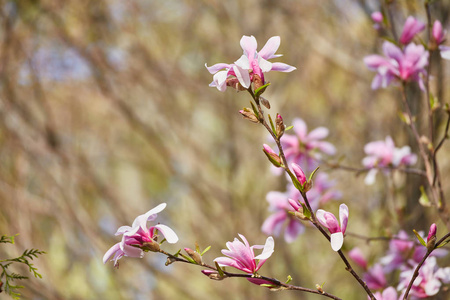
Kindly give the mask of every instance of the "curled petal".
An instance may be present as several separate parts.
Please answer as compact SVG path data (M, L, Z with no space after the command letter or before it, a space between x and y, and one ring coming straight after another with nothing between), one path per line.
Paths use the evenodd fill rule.
M331 233L330 239L331 237L331 244L332 250L337 251L339 251L343 245L344 237L342 232L337 232L332 234Z
M167 242L171 243L175 243L178 242L178 237L174 231L169 227L165 225L161 224L160 224L153 226L156 228L161 232L167 241Z
M228 76L228 71L218 71L213 77L213 82L209 85L212 86L216 86L219 91L224 92L226 89L226 80Z
M214 74L223 69L230 68L230 65L225 63L219 63L214 65L210 67L209 68L205 62L205 66L210 73L213 74Z
M255 259L267 259L271 256L274 251L274 240L272 236L269 236L266 240L266 242L264 246L263 251L260 255L256 256Z
M120 246L120 242L112 246L105 254L103 258L103 262L104 264L115 254L119 251L121 251ZM122 254L123 256L123 253Z

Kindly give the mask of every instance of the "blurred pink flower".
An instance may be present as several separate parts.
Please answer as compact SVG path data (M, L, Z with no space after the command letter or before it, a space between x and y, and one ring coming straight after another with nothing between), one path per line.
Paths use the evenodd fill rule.
M371 268L363 275L363 279L366 283L369 288L377 290L382 289L386 287L387 283L385 275L383 268L380 264L376 264Z
M419 276L415 279L410 292L411 295L418 298L427 298L437 294L442 284L441 279L438 272L440 269L436 263L436 258L432 256L428 258L419 270ZM409 283L413 275L416 265L412 268L407 270L400 273L400 282L397 288L399 290L405 290Z
M233 64L219 63L209 67L205 64L206 67L211 74L214 74L213 81L210 85L212 87L216 87L220 91L225 91L227 86L227 80L229 76L233 76L238 79L239 83L246 89L250 87L250 83L254 80L254 75L258 75L264 84L264 73L271 71L290 72L296 69L295 67L279 62L272 63L267 60L283 56L279 54L275 54L279 47L280 43L280 36L275 36L270 38L262 49L258 52L256 51L257 47L257 40L252 36L243 36L240 41L244 54Z
M286 158L289 163L295 163L299 165L307 171L313 171L317 166L317 160L321 159L321 153L331 155L335 154L336 150L334 146L330 142L321 141L328 136L329 132L327 128L323 127L319 127L308 133L306 123L300 118L294 119L292 124L295 135L285 133L281 138L281 143L283 147Z
M383 57L379 55L370 55L364 58L364 62L370 70L378 72L372 82L372 89L377 89L381 87L386 88L395 78L405 81L417 81L422 90L424 89L423 81L421 75L426 74L425 68L428 64L428 60L429 54L422 45L416 45L412 43L405 47L403 51L395 45L389 42L383 42L383 51L386 57Z
M285 241L289 243L293 242L298 236L304 232L304 225L289 212L293 212L297 210L301 207L299 200L301 196L300 192L291 184L288 184L286 192L271 191L267 194L266 199L269 203L269 209L272 213L264 222L261 229L265 234L270 235L279 236L284 227L285 231L284 236ZM336 182L328 180L328 175L324 173L320 173L315 176L313 186L306 194L313 210L317 209L319 205L327 202L333 199L339 199L342 195L341 193L333 188Z
M383 16L381 12L377 11L375 13L374 11L371 15L372 20L376 23L381 23L383 20Z
M432 36L436 44L437 45L438 45L442 44L445 40L446 30L443 30L441 22L438 20L436 20L433 25L432 32Z
M228 266L233 267L247 273L251 274L255 274L272 254L274 251L274 241L271 236L266 239L265 245L258 245L250 246L247 240L243 235L239 234L239 236L244 243L235 238L233 242L228 242L226 243L228 250L223 248L222 253L228 257L219 257L214 260L216 262L221 266ZM256 257L253 249L263 249L262 253Z
M368 265L366 260L360 248L356 247L355 247L348 253L349 257L356 263L365 270L366 270Z
M411 150L409 146L405 146L401 148L396 148L391 137L387 136L385 140L375 141L369 143L365 145L364 150L367 155L362 162L365 168L373 169L368 172L364 182L369 185L374 183L377 172L377 167L385 168L388 167L392 167L407 166L415 164L417 160L417 155L411 153Z
M341 204L339 209L339 213L340 223L337 221L336 217L332 213L325 211L321 209L317 210L316 216L320 223L330 231L331 235L331 246L334 251L340 250L343 244L344 238L344 234L346 230L347 226L349 213L348 208L345 204Z
M374 295L377 300L398 300L402 299L401 297L400 299L395 288L393 287L387 287L382 293L378 292L377 291ZM370 299L370 297L367 298Z
M297 220L294 216L288 213L290 211L295 211L289 203L289 194L273 191L267 194L266 198L269 203L269 210L273 212L264 222L261 229L265 234L279 236L283 227L283 225L287 222L285 230L284 238L286 242L290 243L294 241L300 234L304 232L304 225Z
M115 235L123 235L122 241L116 244L106 252L103 258L103 262L105 263L113 256L112 260L114 260L114 265L117 266L117 260L124 256L143 258L144 252L140 247L145 247L145 244L151 244L156 242L156 231L159 231L169 243L176 243L178 239L177 235L172 229L165 225L159 224L147 228L147 222L156 220L157 214L166 208L166 203L163 203L150 210L146 213L137 217L130 228L130 226L121 226L117 231Z
M416 20L414 17L410 16L406 20L399 42L405 45L409 43L414 37L417 34L425 29L425 25L423 22Z

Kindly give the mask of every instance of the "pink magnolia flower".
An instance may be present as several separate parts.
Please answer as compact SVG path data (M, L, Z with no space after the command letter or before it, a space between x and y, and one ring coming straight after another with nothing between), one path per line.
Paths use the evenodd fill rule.
M348 253L349 257L354 261L361 267L365 270L367 269L368 264L366 259L365 259L363 254L361 250L357 247L355 247Z
M442 44L445 40L446 30L443 30L441 22L438 20L436 20L433 25L432 32L432 36L436 45L438 45Z
M321 209L317 210L316 216L320 223L330 231L331 235L331 246L334 251L340 250L343 244L344 238L344 234L346 230L348 221L348 217L349 213L348 208L345 204L341 204L339 210L340 225L336 218L332 213L325 211Z
M269 203L269 210L273 212L264 222L261 229L265 234L279 236L284 224L287 223L287 226L285 228L284 238L286 242L290 243L294 241L298 236L304 232L304 225L297 220L293 215L288 213L290 211L294 211L289 202L289 197L288 193L284 193L273 191L267 194L266 198ZM295 188L295 192L293 189L291 194L295 194L300 195Z
M383 142L383 140L371 142L365 145L364 150L367 155L362 162L365 167L371 169L368 173L365 179L365 183L368 185L375 183L375 177L378 171L377 167L383 168L392 167L407 166L415 164L417 160L417 155L411 153L411 150L409 146L405 146L401 148L396 148L392 139L389 135Z
M103 262L106 263L111 257L114 262L114 266L118 266L118 260L124 256L143 258L144 252L141 248L146 248L156 243L156 237L157 239L156 231L159 231L169 243L176 243L178 239L177 235L172 229L165 225L159 224L147 228L147 221L153 221L157 218L157 213L161 212L166 207L166 203L163 203L150 210L146 213L137 217L130 228L130 226L121 226L117 231L115 235L123 235L122 241L111 247L105 254L103 258Z
M372 20L376 23L381 23L383 20L383 16L381 12L377 11L375 13L374 11L371 15Z
M372 82L372 89L377 89L381 87L386 88L395 78L403 81L417 81L422 90L424 89L423 81L421 75L427 74L425 68L428 64L428 60L429 54L422 45L416 45L412 43L405 47L403 51L392 43L388 42L383 42L383 51L386 57L383 57L379 55L370 55L364 58L364 62L370 70L378 72Z
M418 298L427 298L437 294L442 284L439 277L437 273L439 269L436 263L436 258L432 256L427 259L423 265L419 270L419 275L414 281L411 290L410 294ZM414 273L415 265L414 268L409 269L400 273L400 282L397 288L399 290L405 290L409 283Z
M280 43L280 36L275 36L270 38L262 49L258 52L256 51L257 47L257 40L252 36L242 36L240 43L244 53L234 64L219 63L209 67L205 64L206 67L211 74L214 74L213 81L210 85L211 87L215 87L222 92L226 90L228 77L232 76L237 79L240 84L246 89L250 87L250 83L254 81L254 75L258 75L264 84L264 73L271 71L290 72L296 69L295 67L279 62L272 63L267 60L283 56L279 54L275 54L279 47Z
M323 127L319 127L308 133L306 123L300 118L294 119L292 124L295 135L285 133L281 138L281 143L283 147L286 158L289 163L295 163L306 169L304 170L311 171L317 167L317 160L321 159L321 154L333 155L336 151L335 147L330 142L321 141L328 136L329 132L327 128Z
M387 284L387 282L383 268L380 264L376 264L371 268L363 275L363 279L366 283L369 288L377 290L385 288Z
M403 298L399 298L396 289L393 287L387 287L382 293L378 292L377 291L374 295L377 300L399 300ZM370 297L367 298L370 299Z
M413 16L409 16L406 21L401 35L400 38L400 43L401 43L405 45L409 43L414 37L417 34L425 29L425 25L423 22L416 20Z
M219 257L214 260L216 262L221 266L229 266L240 270L246 273L254 274L260 269L267 259L271 256L274 251L274 241L271 236L266 239L265 245L258 245L250 246L247 240L243 235L239 234L239 236L244 243L235 238L233 242L228 242L226 243L228 250L224 248L221 252L227 257ZM256 257L253 249L263 249L262 253Z
M266 199L269 203L269 209L272 213L264 222L261 229L265 234L270 235L279 236L282 230L285 229L284 238L286 242L290 243L294 241L298 236L304 232L304 225L289 212L295 212L301 207L299 200L301 196L300 192L291 184L289 184L286 192L271 191L267 194ZM320 173L315 176L313 187L306 194L313 210L317 209L319 205L327 202L333 199L339 199L342 195L341 193L333 188L336 182L328 180L328 175L324 173Z

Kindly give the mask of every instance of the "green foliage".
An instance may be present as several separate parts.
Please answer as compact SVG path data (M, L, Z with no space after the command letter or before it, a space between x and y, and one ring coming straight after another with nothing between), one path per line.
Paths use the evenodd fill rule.
M30 249L24 251L21 256L15 258L11 258L0 260L0 267L2 271L0 275L0 279L3 284L1 287L4 287L4 291L8 294L14 299L20 299L21 294L17 292L17 290L25 287L21 285L12 284L14 280L24 280L29 279L29 277L9 271L9 267L14 263L24 264L29 268L29 272L33 273L34 277L42 278L41 274L37 272L37 268L33 266L31 262L34 258L38 258L39 255L45 254L45 252L37 249ZM0 243L7 243L14 244L14 240L15 236L2 236L0 239Z

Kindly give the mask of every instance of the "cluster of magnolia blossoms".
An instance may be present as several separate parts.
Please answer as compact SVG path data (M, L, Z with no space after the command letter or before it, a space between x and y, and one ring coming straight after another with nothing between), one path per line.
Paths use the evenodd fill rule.
M157 218L157 214L166 208L166 203L163 203L143 214L137 217L131 226L121 226L117 231L115 235L122 235L122 241L111 247L105 254L103 258L104 264L110 260L114 261L114 266L118 267L118 260L124 256L139 258L143 258L145 252L149 251L156 252L160 252L160 244L156 232L160 232L168 243L174 243L178 242L178 237L172 229L165 225L159 224L148 227L147 222L153 221ZM221 266L229 266L237 269L249 274L257 274L257 272L274 251L274 240L270 235L267 239L265 245L258 245L250 246L247 240L242 234L238 235L242 239L243 243L237 239L232 242L225 243L229 250L224 249L222 252L227 257L219 257L214 260ZM256 284L271 283L266 281L255 278L248 278L249 281ZM195 255L194 251L186 247L185 250L192 258ZM216 274L216 271L208 270L201 271L206 275ZM263 249L260 255L255 256L254 249Z
M387 41L383 43L383 50L385 57L378 55L371 55L364 58L364 61L368 68L377 72L375 77L372 82L372 89L385 88L395 79L405 82L413 81L418 82L421 89L424 89L422 76L426 74L425 68L428 64L429 52L425 49L423 45L417 45L411 42L417 34L425 29L425 24L410 16L406 21L401 35L399 40L404 49L392 43Z
M362 164L370 170L365 178L365 183L368 185L374 184L376 175L378 172L378 168L386 168L384 171L388 172L387 168L414 165L417 161L417 155L412 153L409 146L404 146L401 148L396 148L391 136L387 136L385 140L375 141L369 143L365 145L364 150L367 156L363 159Z
M267 60L283 56L279 54L275 54L279 47L280 43L280 36L275 36L270 38L262 49L258 53L256 39L252 36L243 36L239 42L243 50L243 55L236 61L233 64L219 63L209 67L205 64L209 72L214 75L210 86L215 87L220 91L224 92L228 86L241 90L248 89L251 83L255 82L255 89L265 84L264 74L270 71L291 72L297 68L283 63L277 62L272 63Z
M352 249L349 253L350 258L354 261L365 271L363 279L371 290L376 290L375 295L376 299L389 300L403 299L403 295L413 275L415 269L427 252L427 248L417 243L408 236L403 230L390 241L387 254L369 268L368 263L360 249L356 248ZM443 284L450 284L450 267L440 268L437 264L436 257L447 255L447 250L439 249L435 249L431 254L419 270L419 275L414 282L410 294L412 299L419 299L428 298L437 294ZM427 239L428 245L436 236L436 225L432 224ZM396 274L398 278L396 287L388 286L388 282L387 278L391 278Z

